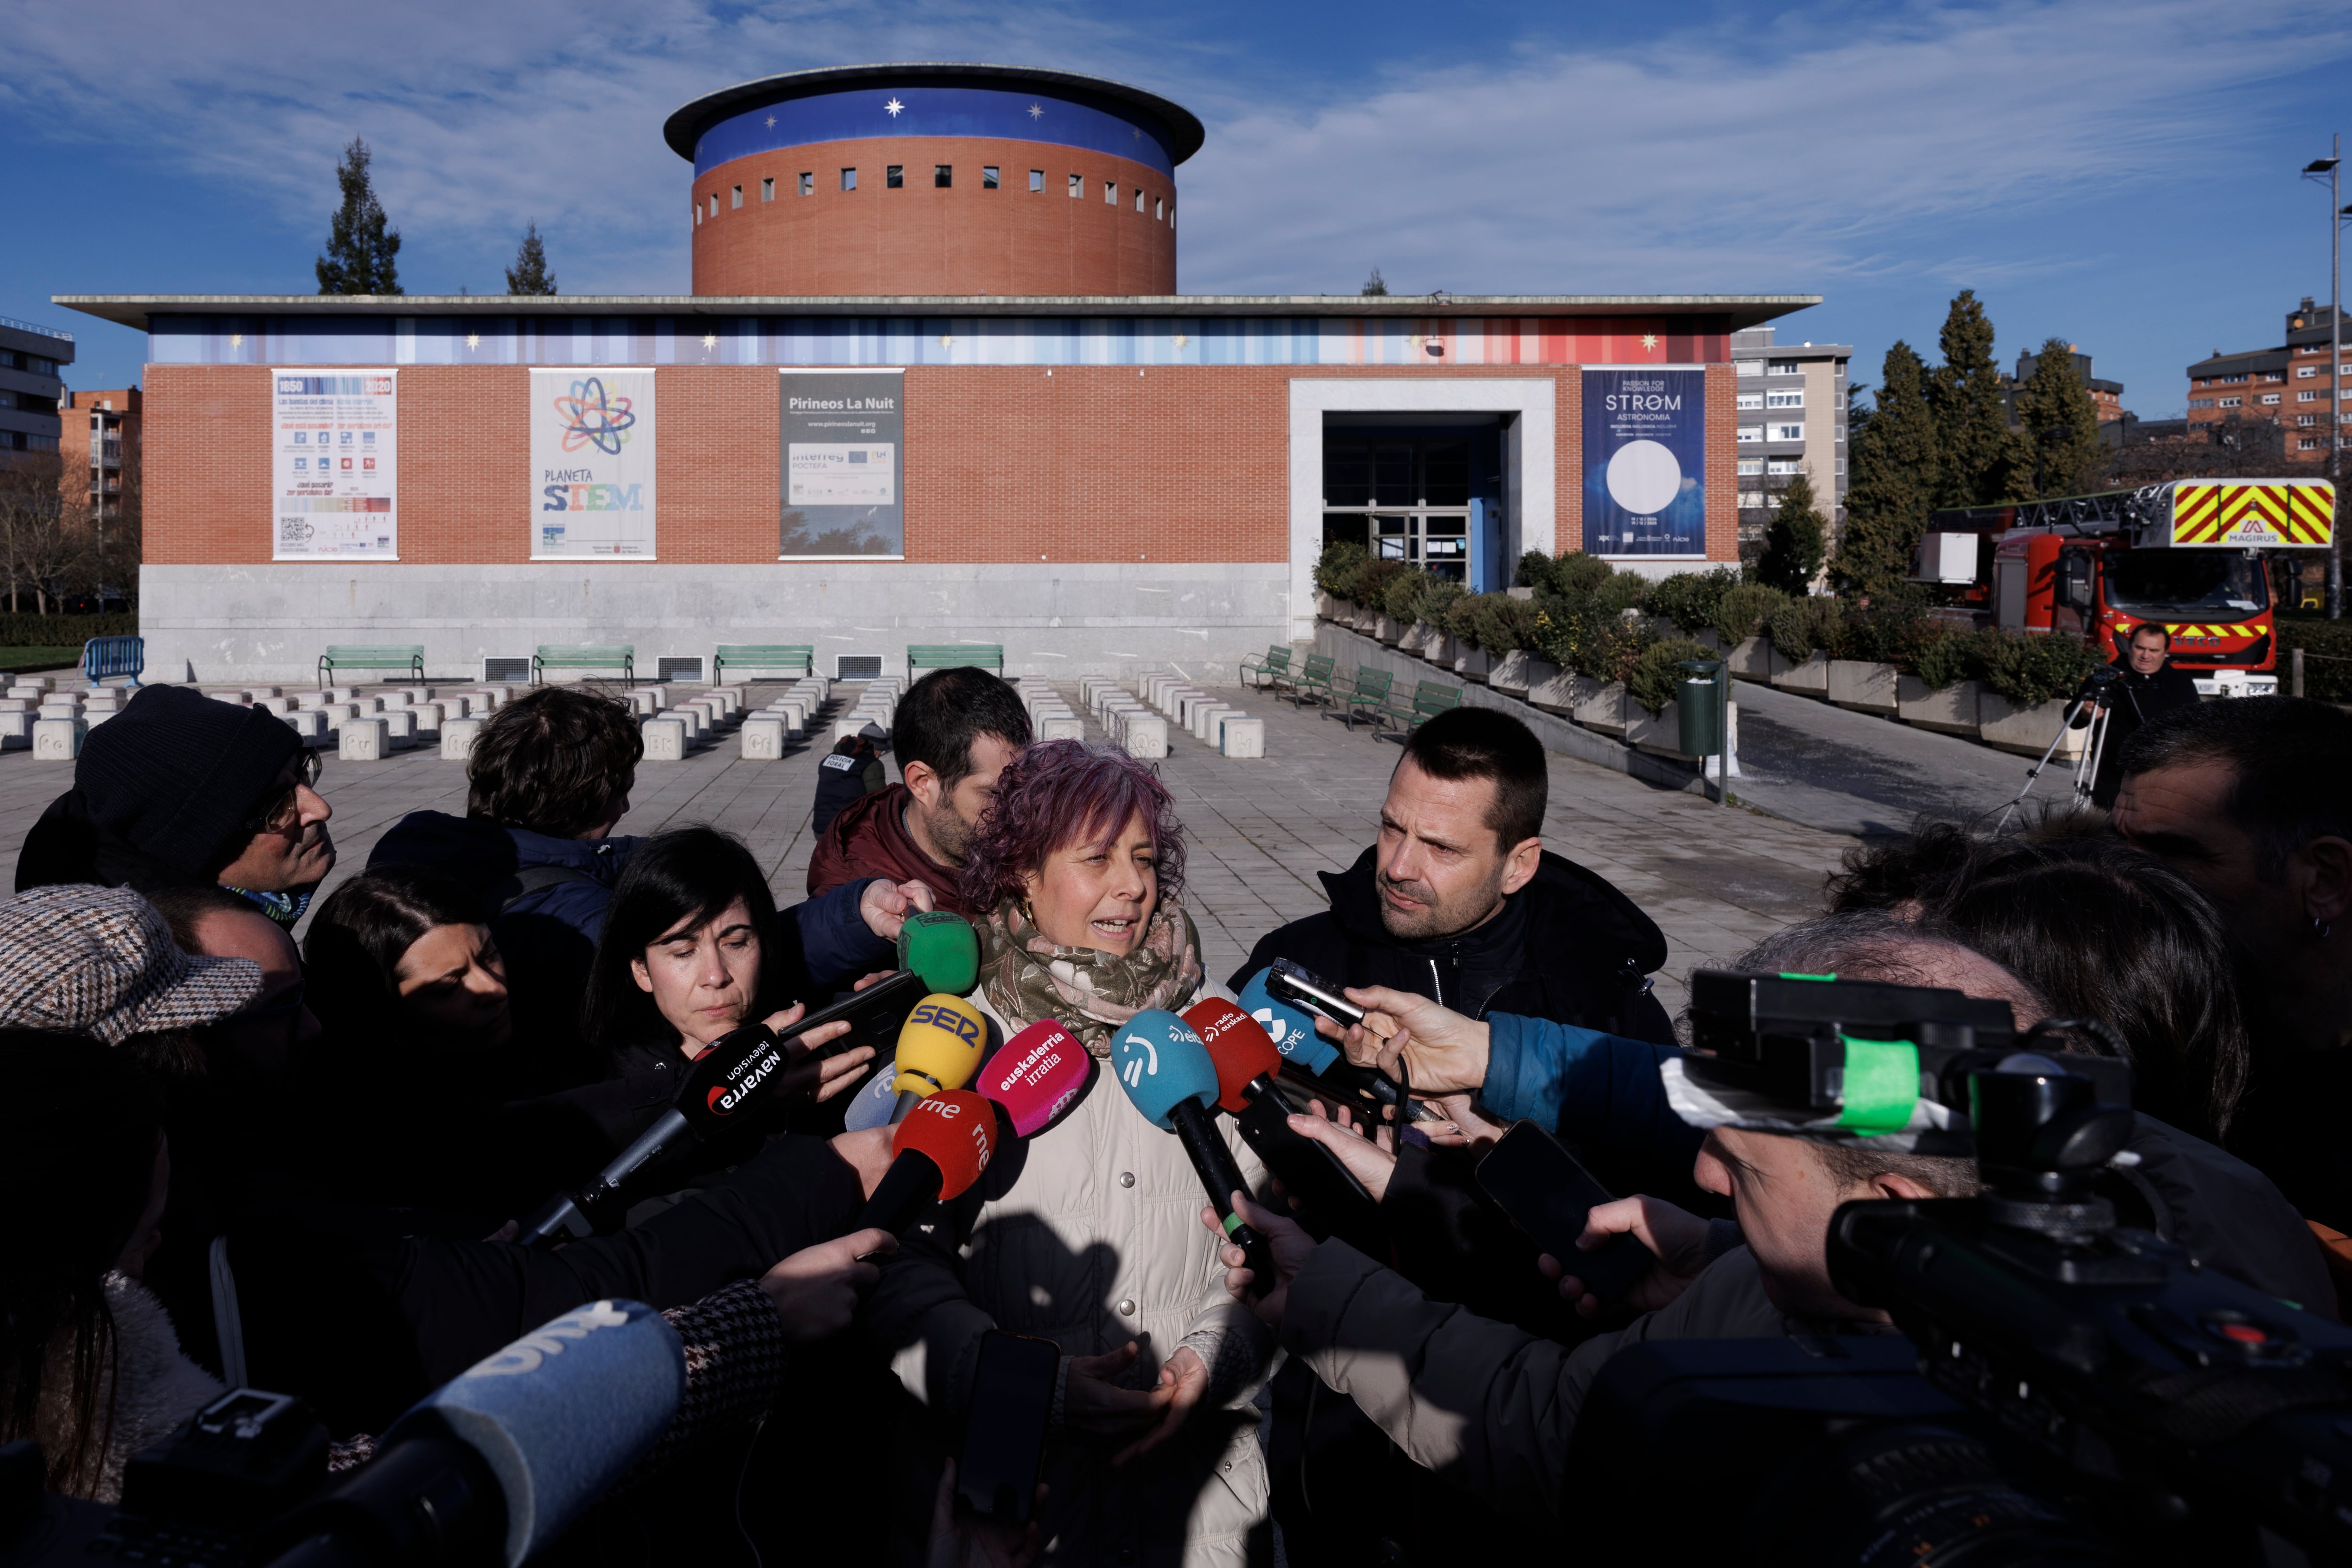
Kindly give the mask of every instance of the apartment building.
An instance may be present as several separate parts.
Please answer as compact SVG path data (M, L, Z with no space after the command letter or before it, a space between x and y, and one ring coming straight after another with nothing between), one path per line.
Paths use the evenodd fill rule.
M2343 371L2330 365L2331 307L2317 307L2309 296L2285 316L2285 342L2273 347L2214 354L2186 368L2190 385L2186 416L2192 430L2231 420L2273 423L2281 427L2285 456L2289 461L2317 464L2327 460L2330 436L2338 424L2342 402L2352 395L2344 372L2352 370L2352 337L2346 338Z
M2126 418L2121 404L2123 384L2094 376L2092 356L2079 351L2079 345L2068 344L2069 355L2078 380L2085 389L2095 405L2098 420L2103 426ZM2021 350L2013 374L2002 377L2002 398L2012 427L2018 423L2015 406L2016 398L2040 365L2040 355Z
M1752 559L1761 552L1764 530L1790 479L1801 473L1808 477L1832 538L1843 526L1847 489L1847 389L1851 345L1812 343L1776 345L1774 327L1762 326L1734 331L1730 352L1735 368L1738 539L1742 559Z
M71 334L16 319L0 317L0 452L53 452L58 449L60 431L58 405L62 390L61 367L74 360L74 340Z
M100 525L121 519L127 500L137 496L141 480L142 391L132 388L70 393L59 411L61 425L59 442L64 484L68 487L86 475L89 520Z

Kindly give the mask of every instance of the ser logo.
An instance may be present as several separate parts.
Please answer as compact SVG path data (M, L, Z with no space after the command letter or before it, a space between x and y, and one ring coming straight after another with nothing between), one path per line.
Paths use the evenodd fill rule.
M918 1006L908 1021L911 1024L927 1024L955 1036L968 1044L979 1044L981 1037L978 1024L961 1010L942 1004L926 1003Z

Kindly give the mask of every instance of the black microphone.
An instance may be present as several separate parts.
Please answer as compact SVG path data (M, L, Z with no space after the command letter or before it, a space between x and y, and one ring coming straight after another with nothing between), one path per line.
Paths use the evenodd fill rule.
M1156 1125L1179 1136L1228 1238L1244 1250L1255 1277L1251 1294L1263 1296L1276 1282L1266 1241L1234 1209L1232 1194L1248 1186L1229 1148L1216 1131L1211 1109L1219 1096L1216 1068L1197 1034L1183 1018L1169 1011L1147 1008L1118 1027L1112 1062L1115 1074L1134 1107Z

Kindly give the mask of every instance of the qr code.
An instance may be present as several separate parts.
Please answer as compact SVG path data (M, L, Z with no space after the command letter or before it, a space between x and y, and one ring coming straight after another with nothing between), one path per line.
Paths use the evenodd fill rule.
M278 540L281 544L296 544L308 542L312 531L309 524L300 517L280 517L279 521L279 531Z

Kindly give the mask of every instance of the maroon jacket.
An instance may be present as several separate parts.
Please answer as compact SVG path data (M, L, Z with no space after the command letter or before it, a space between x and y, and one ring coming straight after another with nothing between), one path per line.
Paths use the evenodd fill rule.
M910 795L903 784L894 784L843 807L817 843L809 867L807 888L812 897L856 879L881 877L897 883L918 879L931 887L938 909L976 919L961 896L959 869L937 863L914 842L905 827L904 813Z

